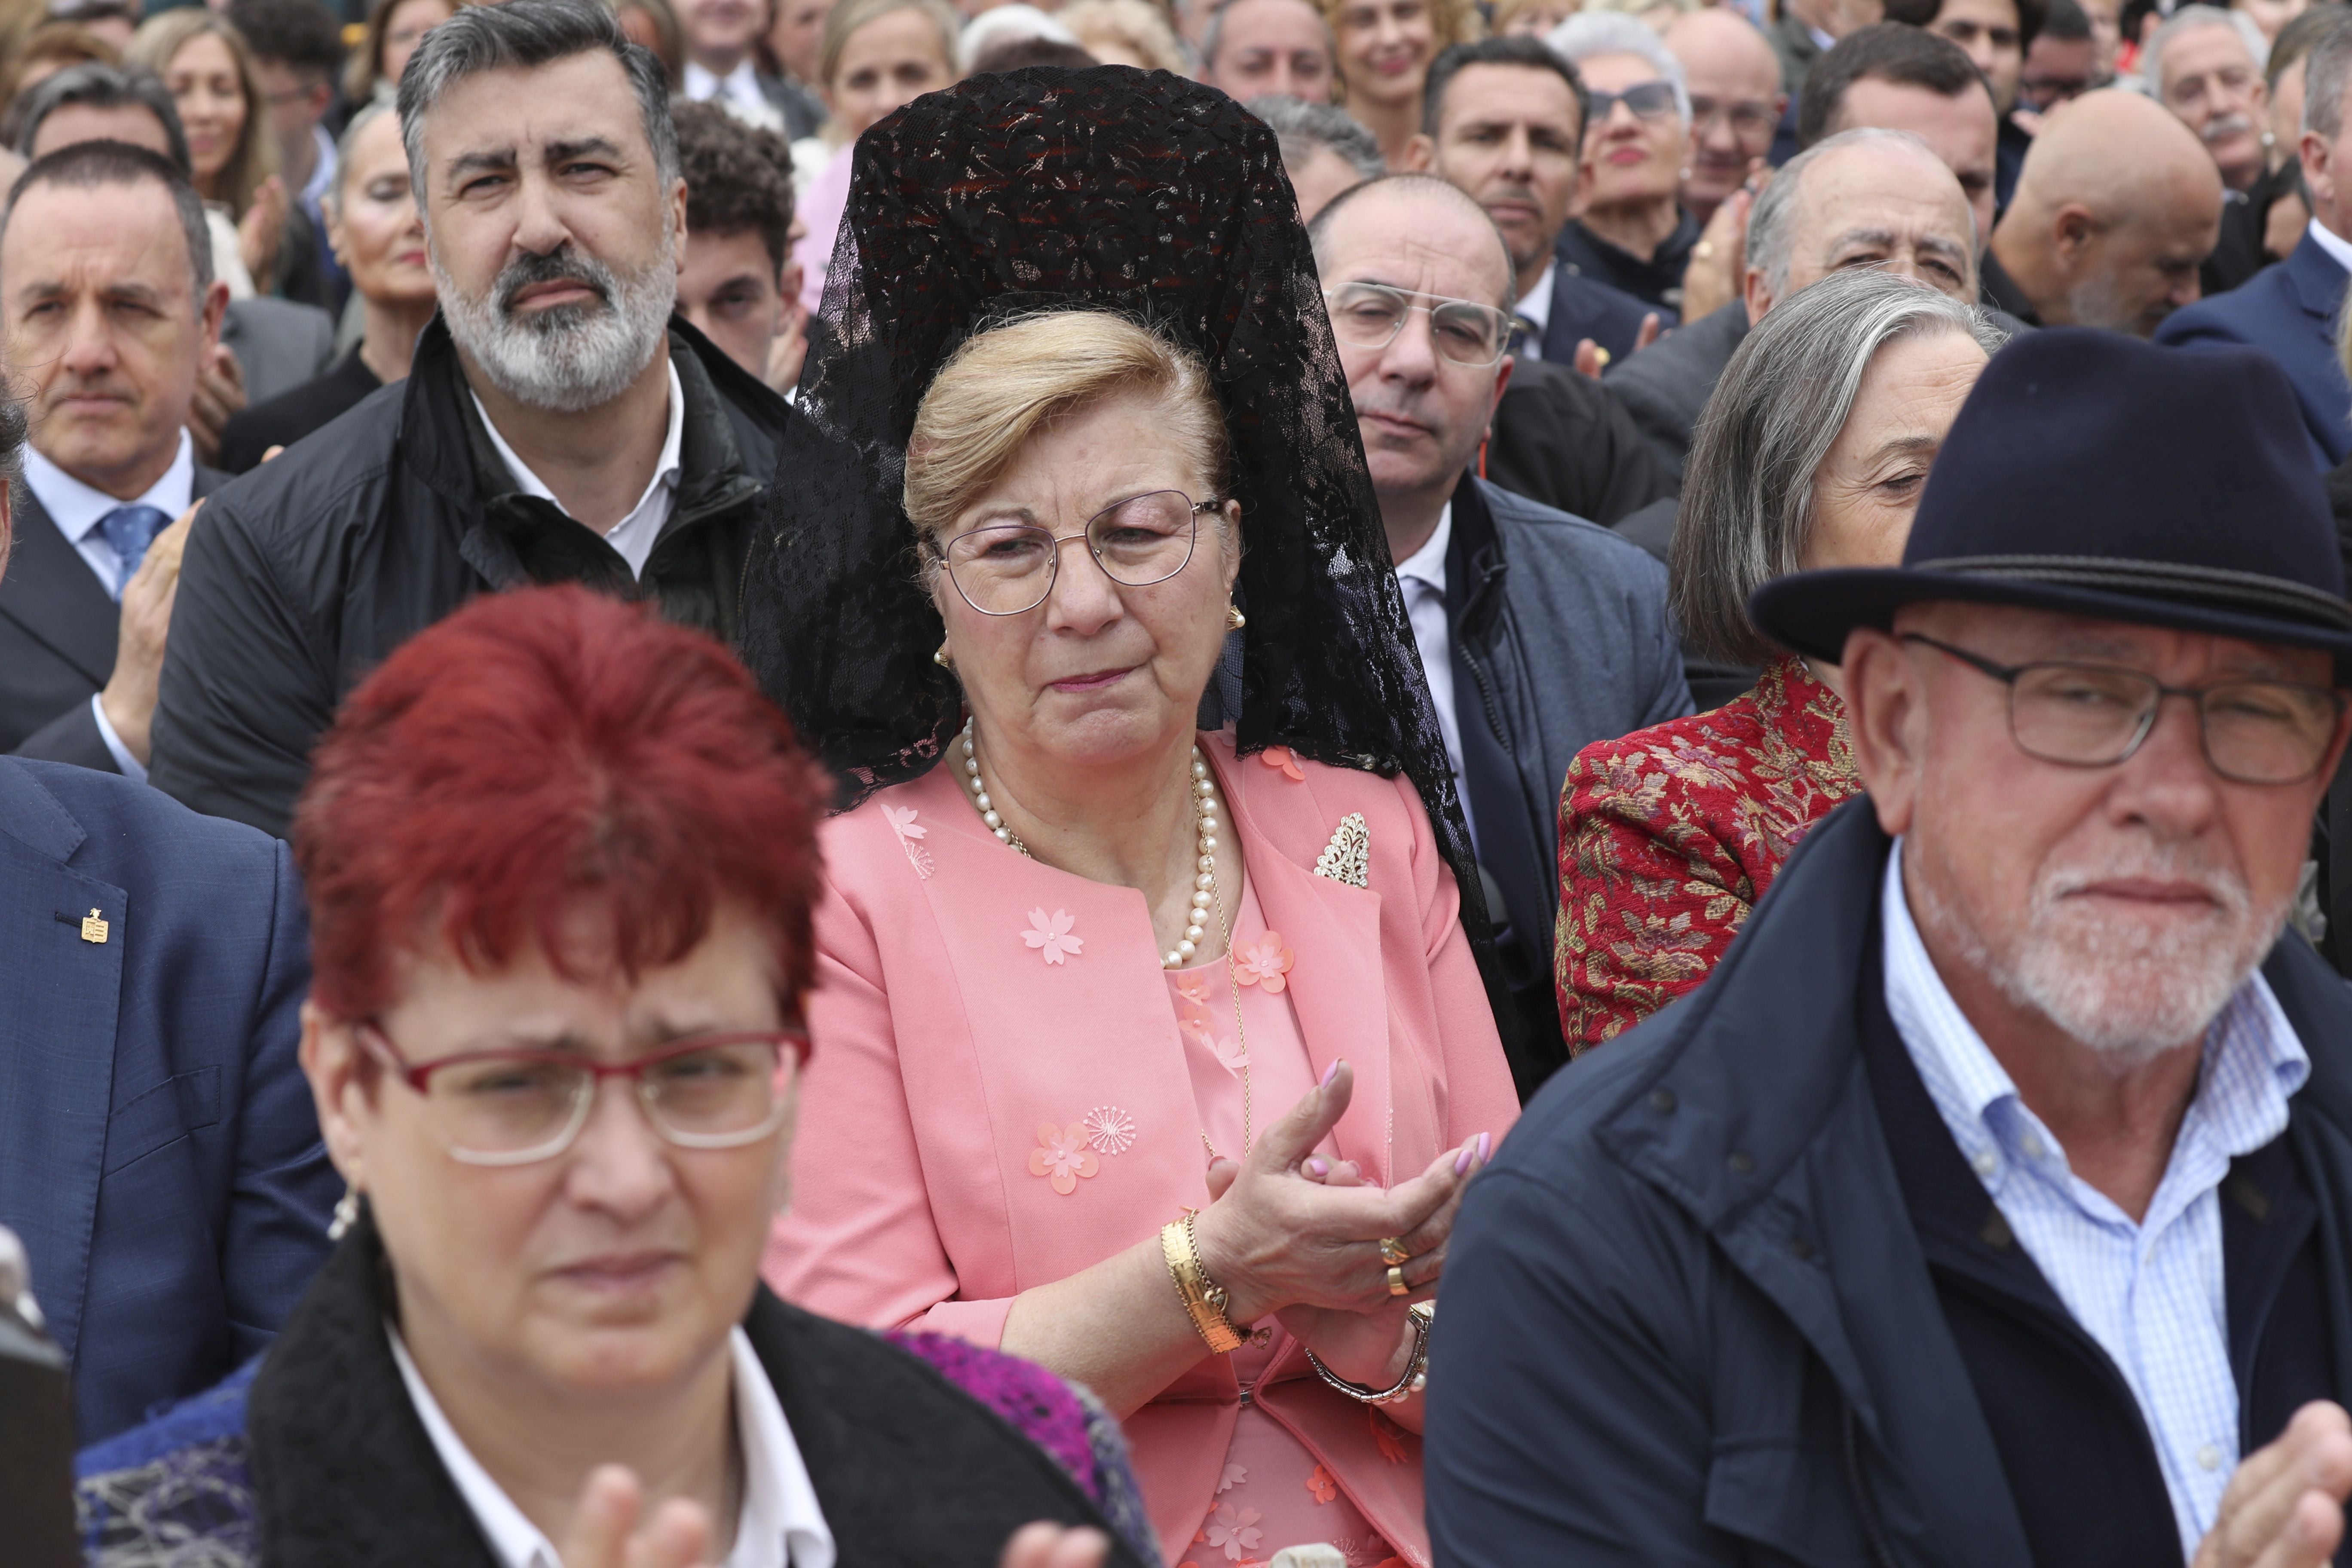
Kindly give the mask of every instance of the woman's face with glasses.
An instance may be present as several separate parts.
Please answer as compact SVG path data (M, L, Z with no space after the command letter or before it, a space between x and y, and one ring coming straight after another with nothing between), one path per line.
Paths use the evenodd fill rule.
M404 1333L425 1366L473 1365L557 1397L622 1397L674 1385L724 1350L729 1331L749 1306L768 1228L782 1203L802 1042L775 991L772 931L745 910L722 904L704 939L677 962L628 977L603 960L601 915L573 923L575 980L559 972L535 946L499 971L477 973L445 949L410 961L397 1002L369 1025L352 1025L307 1011L303 1054L331 1152L343 1175L367 1195L394 1268Z
M1689 137L1675 102L1671 88L1649 61L1632 54L1608 54L1580 62L1580 69L1592 96L1592 109L1584 137L1584 204L1591 208L1672 198L1678 188L1681 168L1687 160Z
M1124 392L1039 426L997 479L929 542L933 597L947 628L947 646L984 750L1016 751L1036 763L1096 766L1149 753L1193 730L1199 701L1221 652L1239 558L1238 506L1215 495L1198 452L1163 397Z

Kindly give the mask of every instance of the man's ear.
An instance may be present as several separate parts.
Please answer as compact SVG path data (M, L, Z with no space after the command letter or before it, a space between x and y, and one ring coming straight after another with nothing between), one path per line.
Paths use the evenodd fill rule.
M1424 132L1416 132L1410 138L1402 158L1402 170L1410 172L1429 173L1434 172L1436 162L1436 151L1433 140Z
M2079 265L2086 250L2100 231L2098 222L2088 207L2080 203L2063 204L2050 222L2053 247L2062 265L2071 270Z
M339 1173L352 1188L365 1190L364 1136L353 1112L365 1100L367 1058L352 1024L329 1016L315 1002L306 1000L300 1010L299 1062L311 1088L315 1110L325 1147Z
M672 213L673 231L677 237L677 260L682 269L686 255L686 247L689 238L689 226L688 221L688 185L682 177L674 181L670 195Z
M1752 266L1746 267L1742 279L1742 299L1751 329L1762 320L1775 301L1761 268Z
M1906 647L1889 632L1863 626L1850 633L1843 650L1841 680L1856 772L1885 832L1895 837L1907 831L1916 798L1927 739L1924 675Z
M215 279L206 289L200 314L200 326L203 346L208 351L219 343L226 303L229 300L229 287L225 281Z

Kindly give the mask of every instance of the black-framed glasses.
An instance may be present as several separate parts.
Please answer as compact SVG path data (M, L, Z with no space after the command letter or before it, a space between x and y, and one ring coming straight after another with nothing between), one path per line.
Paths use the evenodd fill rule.
M1608 121L1615 106L1622 101L1638 120L1655 123L1676 113L1675 97L1671 83L1662 79L1636 83L1622 91L1590 90L1587 125L1597 127Z
M1727 121L1732 132L1742 141L1759 140L1776 131L1780 118L1769 102L1756 100L1723 100L1694 94L1690 100L1694 131L1704 131L1720 116ZM1671 105L1671 88L1666 94Z
M2153 730L2163 699L2175 696L2193 702L2199 714L2201 748L2209 764L2224 779L2249 784L2288 784L2310 780L2324 765L2346 703L2346 693L2330 688L2284 681L2237 679L2193 688L2170 687L2140 671L2106 665L2051 661L2006 666L1918 633L1906 633L1902 639L1932 647L2008 686L2010 731L2021 751L2042 761L2078 767L2110 766L2130 759Z
M576 1142L604 1078L620 1078L630 1083L650 1125L665 1141L688 1149L726 1149L752 1143L778 1131L788 1110L793 1085L809 1052L809 1037L798 1029L715 1034L687 1037L625 1063L602 1063L572 1052L524 1048L468 1051L421 1064L410 1064L376 1023L364 1022L355 1028L361 1046L424 1100L427 1125L453 1159L470 1164L509 1167L554 1158Z
M1334 335L1343 343L1368 349L1384 349L1399 336L1408 317L1416 312L1428 315L1433 342L1440 356L1468 368L1485 368L1497 363L1507 349L1512 318L1497 307L1471 300L1423 293L1360 280L1325 290L1325 300Z
M941 552L958 594L977 612L995 616L1020 614L1042 605L1053 591L1064 544L1083 539L1097 564L1114 583L1131 587L1148 586L1173 577L1188 564L1196 544L1199 513L1218 510L1225 502L1218 497L1197 501L1179 490L1159 490L1128 498L1094 515L1081 533L1057 537L1045 528L1018 523L985 523L950 539Z

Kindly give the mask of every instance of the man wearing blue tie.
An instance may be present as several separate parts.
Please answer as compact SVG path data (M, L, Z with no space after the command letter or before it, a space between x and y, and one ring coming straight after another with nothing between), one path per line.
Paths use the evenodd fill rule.
M0 584L0 750L145 778L149 731L184 527L173 522L228 477L194 465L187 426L200 370L217 341L227 286L215 279L199 199L171 164L110 142L64 149L28 171L0 235L0 293L11 366L31 398L32 438L12 500L16 520L15 556Z

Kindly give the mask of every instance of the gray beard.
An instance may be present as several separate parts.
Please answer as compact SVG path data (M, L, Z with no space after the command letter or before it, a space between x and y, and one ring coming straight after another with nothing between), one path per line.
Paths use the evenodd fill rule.
M1906 889L1916 893L1921 921L2013 1004L2040 1012L2078 1042L2122 1069L2136 1068L2173 1047L2202 1039L2212 1022L2276 942L2289 913L2289 900L2258 910L2240 879L2188 863L2190 858L2159 844L2146 852L2097 867L2046 867L2032 887L2028 914L2021 928L1990 938L1925 877L1906 877ZM2153 870L2196 879L2221 906L2204 919L2145 930L2098 918L2065 899L2067 891L2108 873Z
M666 222L663 244L650 265L634 276L618 273L590 255L574 250L562 270L594 286L604 297L593 302L551 308L526 320L514 317L508 303L512 293L538 279L530 258L509 264L483 297L469 297L456 287L428 247L434 276L453 340L500 393L526 405L570 414L611 403L630 386L663 345L676 297L675 234Z

